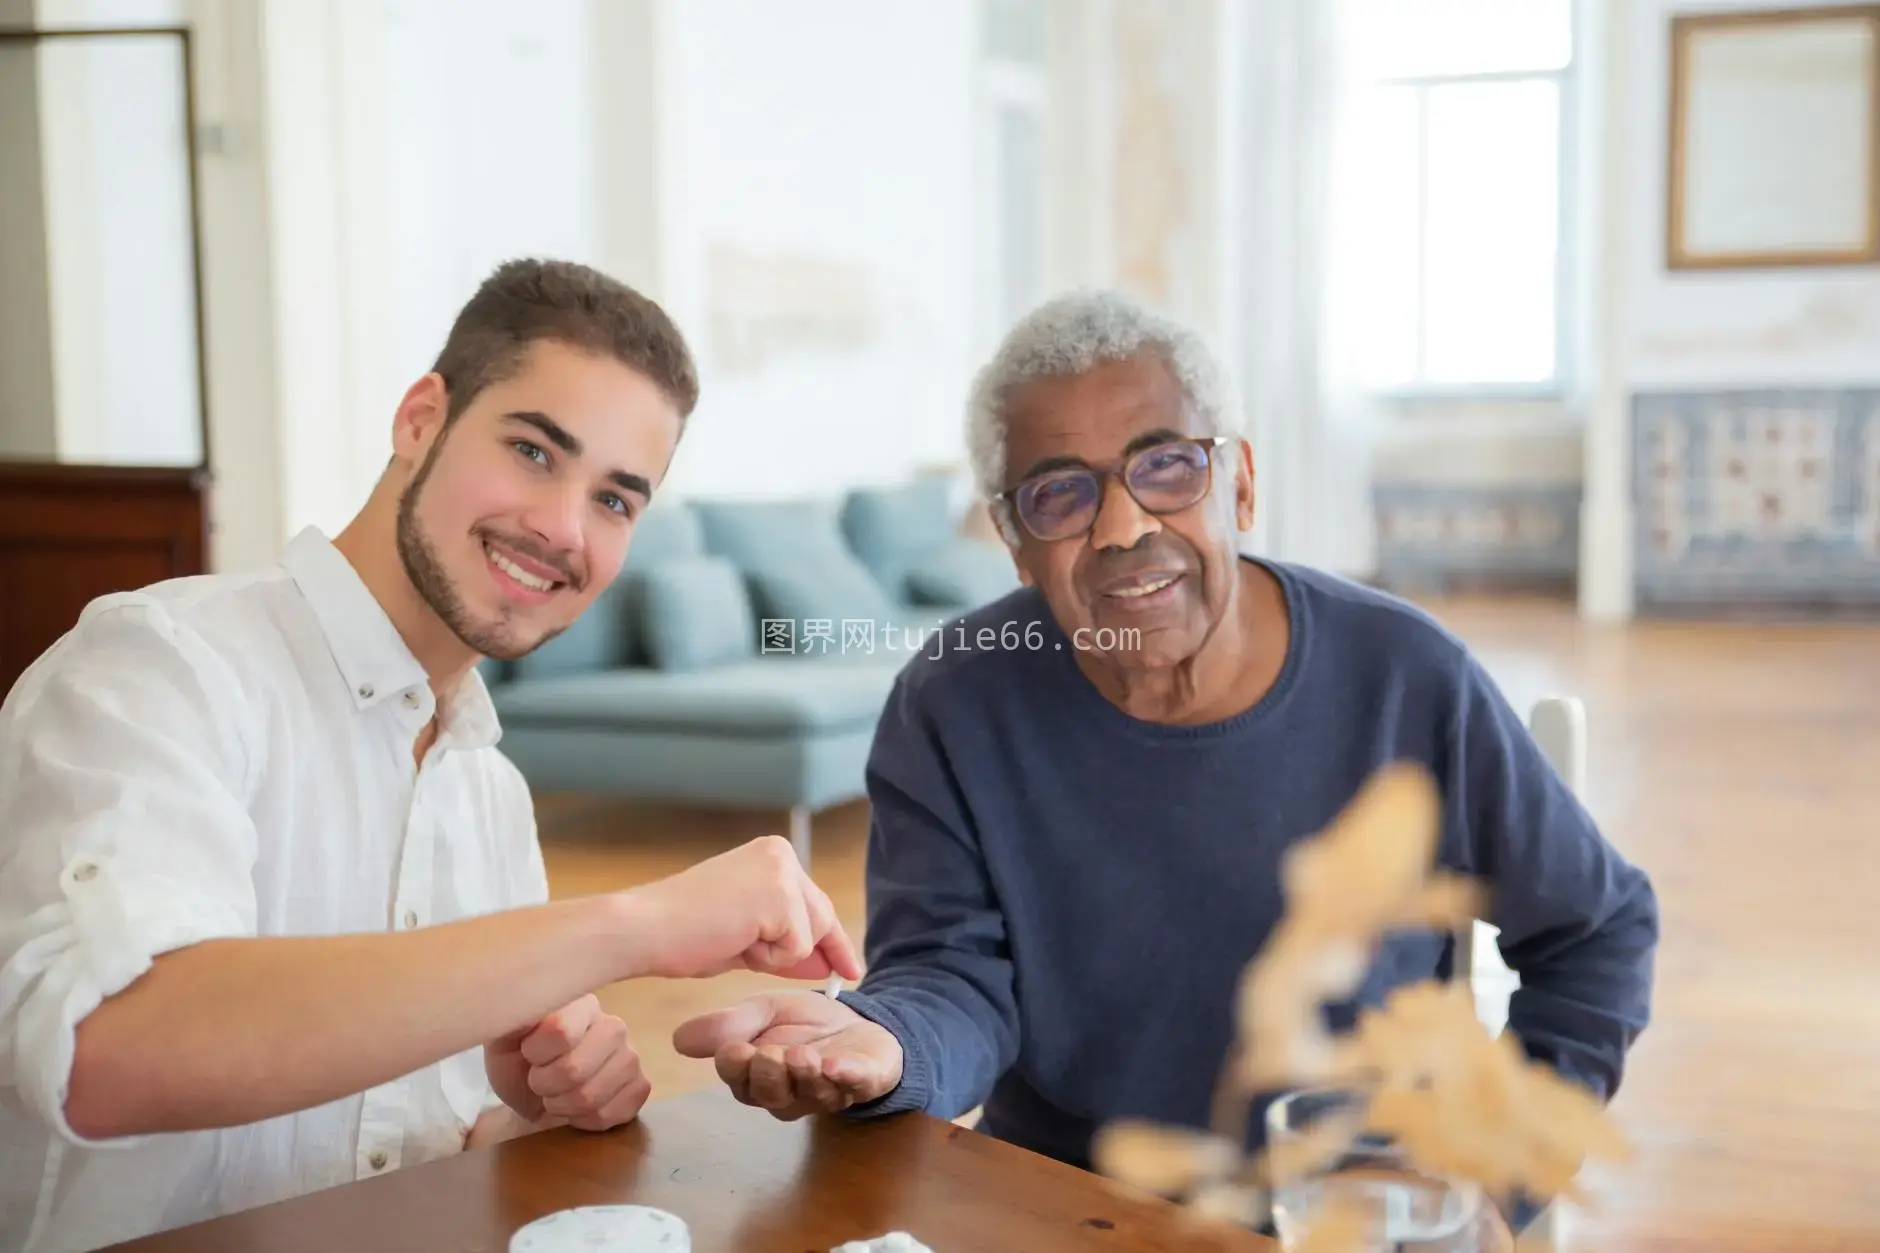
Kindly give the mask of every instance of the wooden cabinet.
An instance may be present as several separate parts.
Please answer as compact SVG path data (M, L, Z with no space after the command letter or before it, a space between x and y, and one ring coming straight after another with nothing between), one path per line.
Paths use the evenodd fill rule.
M0 461L0 692L7 692L27 666L73 626L85 605L101 595L207 571L209 474L199 468L125 467Z

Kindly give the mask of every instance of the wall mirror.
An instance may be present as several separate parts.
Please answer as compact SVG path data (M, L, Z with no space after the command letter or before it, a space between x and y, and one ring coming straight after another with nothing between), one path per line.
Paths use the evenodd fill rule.
M1880 4L1681 15L1672 20L1667 261L1671 269L1865 264L1880 261Z

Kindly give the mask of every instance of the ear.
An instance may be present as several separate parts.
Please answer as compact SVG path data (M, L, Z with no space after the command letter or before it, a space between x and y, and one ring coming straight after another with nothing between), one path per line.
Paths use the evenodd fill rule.
M448 392L441 375L428 373L412 384L402 398L394 416L393 445L395 458L416 462L421 461L443 431L448 411Z
M1006 548L1022 585L1029 587L1036 585L1022 554L1022 539L1008 505L988 505L988 514L1000 539Z
M1028 564L1024 559L1021 546L1008 540L1006 544L1007 551L1021 584L1028 587L1036 585Z
M1235 519L1240 532L1249 532L1254 526L1256 497L1254 466L1250 442L1241 438L1236 443Z

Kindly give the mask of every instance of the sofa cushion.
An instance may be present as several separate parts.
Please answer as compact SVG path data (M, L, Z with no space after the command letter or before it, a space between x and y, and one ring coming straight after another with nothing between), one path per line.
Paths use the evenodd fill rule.
M904 600L908 595L906 580L912 566L925 556L947 546L957 535L952 503L956 482L953 475L923 475L902 486L858 488L847 495L840 512L841 529L850 548L894 597Z
M635 641L632 619L634 605L629 586L631 580L623 574L598 596L588 609L559 635L508 666L508 680L517 681L593 672L628 663L632 658Z
M633 667L596 675L569 676L508 684L493 695L500 718L506 725L584 727L596 730L655 730L676 733L769 736L830 732L874 726L905 655L881 665L827 663L800 658L762 658L694 671L672 672Z
M907 574L908 596L914 604L975 607L989 603L1018 588L1021 584L1009 553L1002 547L982 541L962 538L953 541L911 564Z
M649 664L666 671L694 670L750 658L756 651L756 625L744 581L736 567L723 558L698 556L686 558L674 557L657 563L636 575L640 613L639 626Z
M647 508L633 525L627 558L627 569L645 568L656 563L677 559L685 559L708 555L700 519L695 511L682 502L662 502Z
M746 500L694 501L691 506L697 515L705 545L712 554L727 557L748 574L753 570L808 561L815 563L854 558L842 537L835 506L829 501L811 499L782 501Z
M799 636L806 622L820 619L835 623L838 631L843 620L880 619L890 612L895 601L846 545L832 504L818 500L792 501L714 501L694 503L709 550L734 562L745 573L759 619L790 621Z
M762 621L789 621L799 639L808 631L807 623L819 620L829 624L837 640L841 640L845 622L881 622L896 608L885 592L861 564L851 558L763 566L748 573L753 602Z

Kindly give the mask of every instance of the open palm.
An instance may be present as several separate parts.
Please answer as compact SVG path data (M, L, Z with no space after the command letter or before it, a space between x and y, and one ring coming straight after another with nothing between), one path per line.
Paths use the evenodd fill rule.
M838 1002L815 992L762 995L682 1024L674 1034L674 1048L684 1056L713 1058L717 1072L738 1101L768 1110L780 1119L794 1119L815 1113L833 1112L886 1095L900 1082L903 1049L892 1033Z

